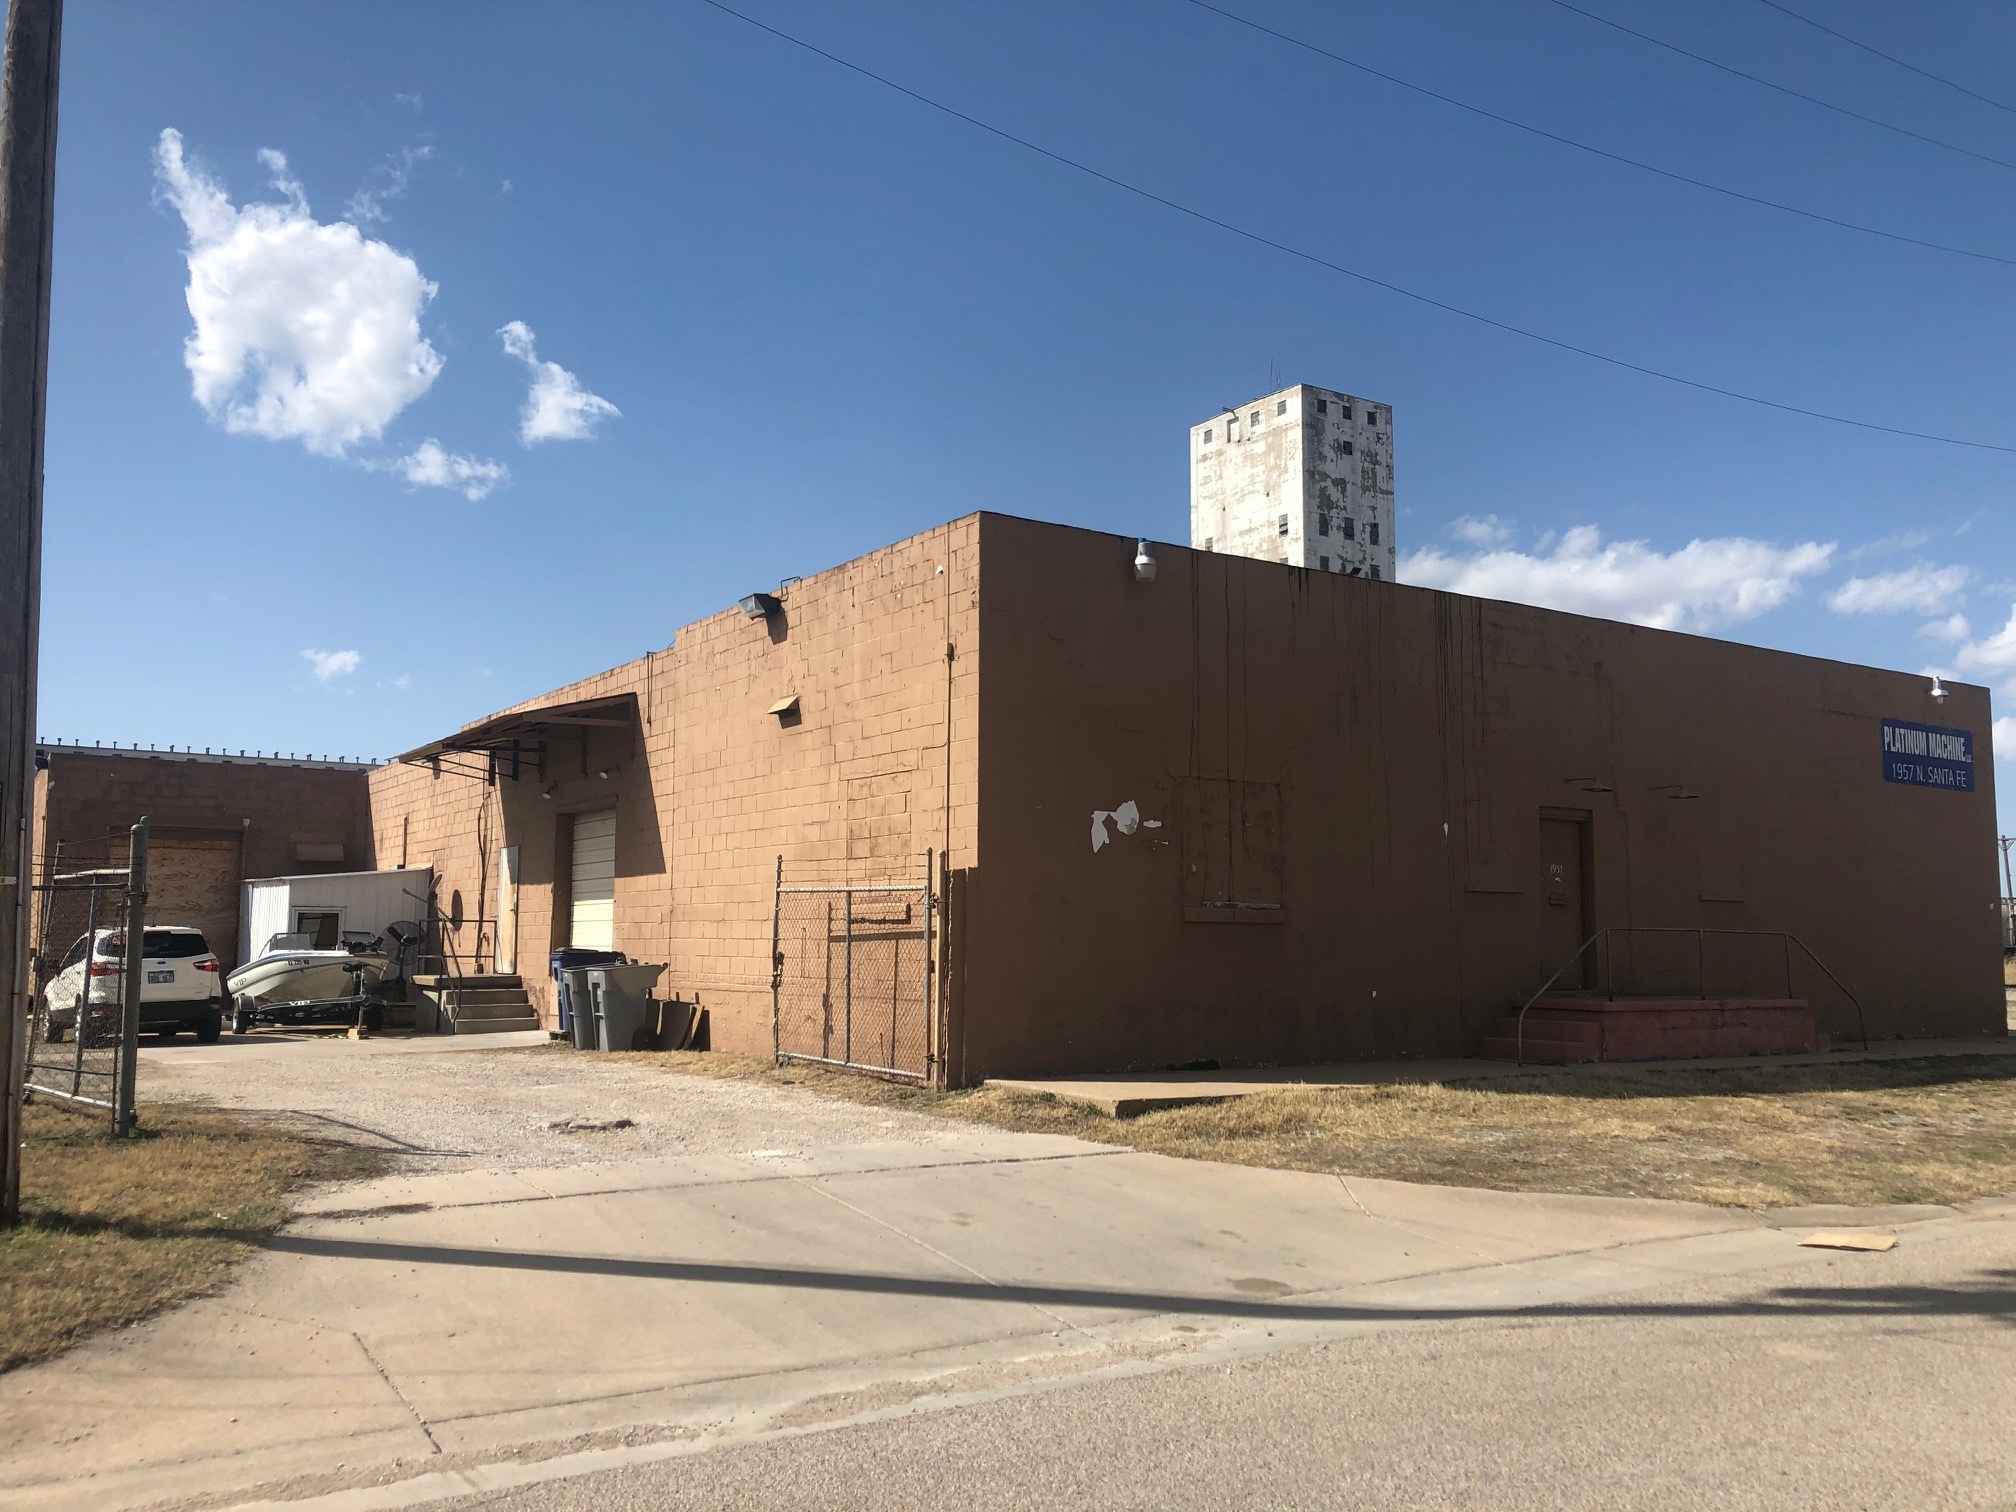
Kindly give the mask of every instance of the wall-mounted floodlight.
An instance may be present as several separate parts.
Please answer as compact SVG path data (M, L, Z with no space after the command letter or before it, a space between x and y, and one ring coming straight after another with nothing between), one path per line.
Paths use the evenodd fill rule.
M1663 793L1671 800L1693 800L1701 797L1698 793L1691 791L1685 783L1653 785L1649 791Z
M1601 781L1599 777L1589 776L1587 777L1573 777L1564 780L1566 785L1576 786L1585 793L1609 793L1615 791L1612 786Z
M779 599L771 593L756 592L744 597L737 602L737 607L751 620L766 619L778 613L781 607Z
M1144 538L1140 538L1137 543L1137 552L1133 562L1133 571L1138 582L1153 582L1156 577L1158 565L1150 550L1148 541Z
M1936 675L1932 679L1932 685L1929 691L1930 697L1936 702L1942 704L1948 698L1950 691L1943 683L1942 678Z

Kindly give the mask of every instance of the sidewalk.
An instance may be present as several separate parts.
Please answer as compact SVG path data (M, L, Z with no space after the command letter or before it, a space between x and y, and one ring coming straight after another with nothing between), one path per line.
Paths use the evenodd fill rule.
M483 1484L479 1467L573 1449L778 1431L921 1401L1178 1365L1385 1328L1613 1296L1692 1277L1732 1275L1794 1261L1798 1234L1748 1213L1677 1203L1484 1192L1179 1161L1057 1137L950 1126L930 1141L383 1179L326 1195L226 1292L0 1380L0 1499L13 1509L116 1508L188 1497L208 1506L369 1481L432 1478L349 1506L403 1505ZM1779 1214L1775 1222L1868 1220L1869 1216ZM1942 1208L1888 1216L1961 1223Z

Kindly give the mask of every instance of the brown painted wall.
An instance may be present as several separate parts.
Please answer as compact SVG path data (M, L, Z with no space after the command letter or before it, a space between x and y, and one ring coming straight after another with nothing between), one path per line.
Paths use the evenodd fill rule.
M730 610L679 631L675 646L529 702L523 709L629 693L638 701L635 731L593 730L586 752L571 740L554 742L543 781L531 771L490 788L480 779L396 764L372 775L373 815L382 864L435 865L445 906L460 892L468 924L451 935L465 955L480 955L475 915L494 915L496 851L520 846L519 969L550 1025L555 1015L545 957L566 932L566 841L573 814L614 805L618 814L615 944L633 959L670 963L661 987L707 1006L715 1048L762 1052L770 1050L770 934L777 856L793 880L921 876L924 851L950 848L955 869L972 866L977 816L976 516L904 541L784 588L782 620L766 624ZM795 692L801 719L786 727L767 709Z
M47 749L45 769L37 771L33 831L38 876L60 840L72 845L118 835L122 861L125 834L141 817L148 817L164 864L162 899L203 894L206 903L188 917L166 918L150 905L149 917L156 922L194 923L204 928L214 951L235 965L237 902L235 885L210 899L219 866L201 865L193 894L174 885L201 853L227 844L236 850L238 879L371 869L374 864L367 773L363 768L308 766L256 759L227 761L160 752Z
M1258 1064L1379 1056L1468 1054L1513 995L1533 992L1553 968L1540 836L1543 810L1587 812L1593 923L1794 931L1863 998L1872 1035L2002 1034L1988 693L1963 685L1939 708L1922 678L1495 602L1160 546L1157 581L1134 581L1131 540L987 514L980 522L980 867L966 881L954 1051L962 1079L1203 1061ZM1969 795L1881 781L1882 716L1972 730L1979 786ZM1705 964L1710 990L1782 992L1782 950L1718 941ZM1693 988L1693 943L1642 941L1617 966L1649 989ZM1794 983L1836 1033L1853 1023L1849 1006L1804 967ZM1129 800L1148 823L1093 850L1093 815ZM1207 909L1229 897L1279 908ZM1191 922L1190 914L1277 922Z

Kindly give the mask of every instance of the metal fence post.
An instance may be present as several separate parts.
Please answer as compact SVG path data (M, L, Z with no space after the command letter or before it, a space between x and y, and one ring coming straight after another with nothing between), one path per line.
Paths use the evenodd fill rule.
M853 915L852 911L853 893L851 888L843 892L844 910L844 941L843 971L844 997L843 1022L843 1061L851 1064L853 1060L851 1038L852 1023L853 983L852 969L853 961Z
M84 938L92 944L86 948L85 967L86 973L80 984L79 1007L76 1024L73 1028L73 1069L71 1091L73 1096L82 1096L85 1061L85 1048L88 1037L86 1026L89 1010L89 961L97 940L99 891L94 888L88 893L87 920ZM47 930L45 925L44 937L46 949ZM53 889L49 896L54 897Z
M923 991L920 1007L925 1054L925 1079L935 1085L934 1071L938 1062L939 1049L933 1029L935 1019L933 989L934 881L935 851L926 849L922 895L923 953Z
M781 921L783 858L780 852L777 858L773 898L773 927L771 959L773 1059L781 1052L781 1034L780 1019L783 958L781 947Z
M143 817L131 830L122 982L121 1032L115 1100L114 1133L119 1136L129 1135L137 1124L135 1089L140 1002L145 975L144 942L150 819ZM80 1030L85 1015L80 1007Z

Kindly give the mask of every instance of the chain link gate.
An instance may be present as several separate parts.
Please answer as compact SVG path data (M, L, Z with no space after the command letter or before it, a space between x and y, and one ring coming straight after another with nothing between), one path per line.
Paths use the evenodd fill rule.
M122 954L116 966L89 947L105 935L130 936L129 926L143 917L146 885L147 826L143 821L129 835L59 843L43 862L41 879L33 884L33 932L25 1072L27 1092L109 1113L114 1133L127 1134L136 1124L134 1084L138 1038L138 991L134 981L145 967L140 953Z
M934 852L925 853L921 878L908 882L787 885L780 856L773 919L773 1047L777 1058L812 1062L912 1079L929 1080L934 1066L932 1026L936 902L932 887Z

